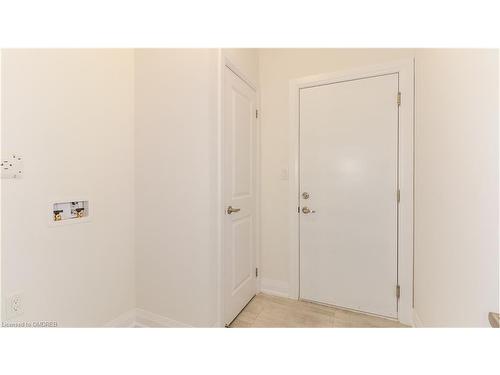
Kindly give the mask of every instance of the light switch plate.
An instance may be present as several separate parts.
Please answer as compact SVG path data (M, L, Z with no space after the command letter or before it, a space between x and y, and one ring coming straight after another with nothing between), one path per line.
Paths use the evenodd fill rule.
M18 178L22 177L23 173L23 158L18 154L12 154L2 157L0 165L1 171L1 178L11 179L14 178Z
M280 172L280 180L285 181L287 181L289 179L289 175L288 170L287 168L282 168Z

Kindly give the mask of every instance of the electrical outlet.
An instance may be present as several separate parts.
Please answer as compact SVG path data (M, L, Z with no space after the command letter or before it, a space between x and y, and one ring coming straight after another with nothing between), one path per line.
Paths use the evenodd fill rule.
M7 319L11 319L18 316L23 314L24 312L24 308L23 297L22 293L16 293L10 295L6 297L6 317Z
M23 173L23 160L21 156L17 154L11 154L7 156L2 158L0 162L1 174L1 178L18 178L22 177Z

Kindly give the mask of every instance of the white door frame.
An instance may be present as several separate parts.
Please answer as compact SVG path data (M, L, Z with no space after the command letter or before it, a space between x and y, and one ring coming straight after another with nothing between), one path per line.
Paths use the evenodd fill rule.
M224 199L224 170L223 166L224 158L224 106L224 72L226 67L228 68L246 83L250 88L256 92L256 109L260 110L260 95L257 84L247 77L245 73L232 61L224 54L224 50L219 49L218 80L218 99L219 97L217 140L218 138L217 153L218 182L217 213L217 227L218 225L216 244L217 242L217 321L216 326L220 327L224 327L224 310L225 306L224 293L224 268L223 264L224 248L224 222L226 209ZM255 236L254 241L256 254L255 261L256 266L260 271L260 230L261 220L260 215L261 189L260 178L261 170L260 141L261 137L260 126L260 114L256 120L256 136L255 149L256 161L255 176L256 196L255 219ZM260 273L257 278L256 292L260 292Z
M289 176L289 210L290 214L289 233L289 253L290 257L289 274L289 298L299 299L300 272L299 219L298 209L299 205L299 105L300 89L305 88L386 74L399 73L399 89L402 97L399 109L399 188L401 193L398 211L398 282L401 292L398 304L398 320L404 324L412 325L413 294L413 213L414 147L414 59L408 59L345 71L304 77L290 81L290 130L289 149L290 153Z

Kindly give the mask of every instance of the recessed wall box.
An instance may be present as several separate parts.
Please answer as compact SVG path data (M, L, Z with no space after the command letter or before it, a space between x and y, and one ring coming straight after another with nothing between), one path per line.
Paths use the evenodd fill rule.
M65 222L72 221L76 222L81 221L89 217L89 202L86 200L74 200L76 201L59 202L53 203L51 207L51 212L52 222Z

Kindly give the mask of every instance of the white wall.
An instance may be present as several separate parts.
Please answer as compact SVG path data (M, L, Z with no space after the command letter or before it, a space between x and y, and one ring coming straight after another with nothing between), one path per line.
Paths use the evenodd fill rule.
M218 324L218 232L218 160L219 50L212 49L156 50L136 50L136 180L137 230L136 240L137 278L137 304L140 309L192 326L213 326ZM257 77L257 51L234 50L224 51L252 80Z
M135 306L134 283L133 126L133 108L134 56L132 50L3 50L2 97L2 153L15 152L24 156L25 175L22 179L2 180L2 292L4 296L19 291L23 293L25 314L15 319L21 321L57 321L60 326L100 326ZM49 228L49 202L54 199L72 199L72 197L89 197L93 218L91 222Z
M489 326L487 317L488 311L499 311L499 273L498 214L499 199L498 148L499 103L498 88L498 50L416 50L416 120L415 225L415 309L424 326Z
M0 181L0 321L2 320L3 310L3 288L2 265L1 267L3 257L2 254L3 233L2 216L2 185L3 185ZM3 120L3 116L2 112L3 106L2 91L3 93L2 84L2 74L3 68L2 63L3 59L2 55L4 50L0 49L0 157L1 159L3 150L2 143L2 134Z
M288 180L283 177L289 166L289 80L305 76L331 72L406 58L416 58L416 109L415 254L415 309L424 326L487 326L487 311L498 311L498 55L497 51L465 50L341 49L260 49L260 71L262 138L262 227L261 232L262 288L287 293L289 277L288 227L289 223Z
M217 90L218 51L206 49L179 50L167 49L155 50L136 50L136 193L137 219L136 223L137 295L138 308L193 326L209 326L216 323L217 299L216 278L217 254L216 243L217 227L215 198L216 194Z

